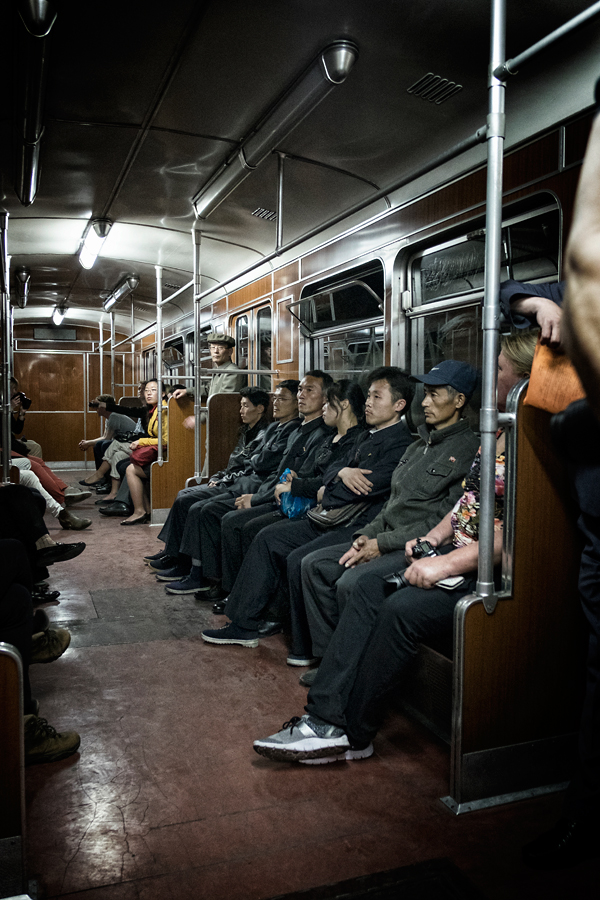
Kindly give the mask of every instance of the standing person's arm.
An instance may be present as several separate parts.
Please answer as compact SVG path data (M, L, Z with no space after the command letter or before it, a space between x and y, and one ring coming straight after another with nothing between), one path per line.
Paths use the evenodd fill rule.
M578 188L573 221L565 255L567 280L567 290L564 308L564 327L567 349L587 392L589 401L598 417L600 417L600 117L595 118L587 148Z

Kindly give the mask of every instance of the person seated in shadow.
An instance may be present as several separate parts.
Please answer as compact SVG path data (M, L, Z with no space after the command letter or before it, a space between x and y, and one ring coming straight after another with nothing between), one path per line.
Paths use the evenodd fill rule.
M38 716L39 704L32 696L29 675L29 666L34 663L49 663L59 658L66 650L70 641L70 633L65 629L51 629L46 613L39 609L34 615L32 600L33 580L27 554L22 543L15 539L0 539L0 565L3 575L0 584L0 641L14 646L21 656L23 673L24 755L26 765L62 759L76 752L80 744L80 736L74 731L59 733L44 719Z
M170 511L159 538L165 542L165 553L162 558L177 559L177 575L186 580L187 588L181 593L194 593L198 579L191 560L182 547L191 513L204 503L221 494L230 494L237 480L252 473L252 458L261 446L268 423L266 418L270 403L269 394L255 387L248 387L240 390L240 416L242 421L236 445L230 455L226 468L211 475L207 484L186 488L180 491ZM166 565L163 574L167 574L173 566Z
M299 576L300 558L312 549L337 543L380 510L389 495L391 476L399 460L412 442L411 434L401 419L403 411L413 401L414 385L407 375L395 367L380 367L369 374L366 407L362 390L351 382L343 381L328 387L323 415L325 424L336 429L338 451L324 453L326 442L315 459L313 476L297 486L298 478L276 487L275 494L280 497L287 491L321 503L324 509L335 510L362 501L355 523L323 530L308 517L297 521L282 519L263 528L255 537L248 551L227 602L227 614L233 623L225 628L204 630L201 637L209 643L236 643L243 640L245 646L257 646L262 612L281 579L285 585L285 576L289 574L288 582ZM292 630L298 630L298 623L292 621ZM311 489L317 493L311 498Z
M147 523L150 517L150 502L146 490L152 460L156 460L158 453L158 408L159 400L157 380L151 380L146 383L144 391L144 401L149 411L147 430L148 437L142 437L132 442L129 446L129 455L138 449L147 448L151 451L146 462L131 461L127 468L126 475L133 505L133 511L130 517L121 522L122 525L134 525ZM160 399L162 410L162 431L161 438L163 450L167 449L168 435L168 407L164 395Z
M25 396L23 392L19 390L19 385L16 377L10 377L11 404L11 432L14 438L19 438L13 441L12 449L24 455L32 455L39 458L43 457L42 449L39 443L23 436L26 414L31 405L31 400Z
M54 542L44 522L45 502L43 498L37 491L29 489L21 484L0 484L0 539L15 538L24 546L35 583L48 577L47 566L54 563L74 558L82 553L86 546L84 542L63 544Z
M274 760L308 763L363 759L373 755L372 742L383 720L386 695L393 686L400 683L420 644L449 638L452 633L454 609L459 600L474 590L477 581L480 487L480 454L479 450L463 483L463 493L444 518L418 538L414 537L406 543L404 560L396 572L375 571L367 566L358 591L349 597L309 692L305 716L291 718L278 733L254 742L255 752ZM524 344L520 366L508 359L506 338L499 357L498 376L498 410L504 411L508 392L531 369L536 337L533 333ZM496 442L494 538L494 559L496 566L501 560L505 469L504 432L499 429ZM420 558L413 553L418 541L428 541L439 555ZM351 547L344 562L353 564Z

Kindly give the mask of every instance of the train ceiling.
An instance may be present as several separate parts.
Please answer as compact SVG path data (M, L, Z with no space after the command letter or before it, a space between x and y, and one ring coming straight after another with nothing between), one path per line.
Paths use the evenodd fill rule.
M55 305L66 304L71 321L97 321L104 299L125 275L135 272L141 280L134 294L136 321L152 321L155 295L155 264L162 265L165 295L192 279L192 200L323 49L338 40L355 42L359 55L347 76L285 137L277 138L266 157L202 223L202 289L209 290L273 253L277 240L278 166L284 153L281 237L284 245L381 190L486 124L490 4L481 0L217 0L106 0L94 4L73 0L12 0L1 5L0 18L5 53L0 160L0 207L9 212L8 237L13 289L18 268L30 269L30 291L26 310L17 309L15 317L44 319ZM507 93L508 143L591 105L600 41L600 21L595 19L510 79ZM57 13L46 41L47 85L41 120L40 169L36 197L28 206L19 201L19 159L31 151L20 142L24 124L24 85L35 82L35 68L23 44L28 7ZM507 0L507 57L516 55L590 5L586 0ZM113 224L93 269L84 270L77 260L82 238L92 219L108 218ZM447 80L448 97L437 103L408 90L430 72ZM367 207L351 224L378 214L402 198L402 190ZM165 308L167 322L192 308L191 290ZM456 171L484 158L484 146L459 161ZM264 264L262 272L281 264L286 255ZM349 222L341 222L326 235L342 232ZM129 300L118 311L128 314Z

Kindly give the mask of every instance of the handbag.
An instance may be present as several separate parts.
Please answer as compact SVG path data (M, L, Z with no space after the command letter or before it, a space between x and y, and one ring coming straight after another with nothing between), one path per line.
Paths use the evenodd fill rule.
M310 520L319 527L324 530L350 524L357 518L360 513L370 505L368 501L356 501L358 502L348 504L335 508L326 509L320 504L308 511L307 515Z
M126 443L130 443L134 441L139 438L139 434L133 431L129 431L125 432L121 431L115 434L114 439L119 442Z
M131 452L130 461L142 468L157 460L158 456L158 450L157 446L151 445L143 445Z

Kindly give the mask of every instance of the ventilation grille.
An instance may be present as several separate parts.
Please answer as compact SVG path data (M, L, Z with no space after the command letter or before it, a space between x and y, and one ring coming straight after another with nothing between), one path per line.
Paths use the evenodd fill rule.
M460 91L461 91L463 86L433 73L429 72L409 88L408 87L407 92L428 101L439 105Z
M251 215L264 220L272 222L277 220L277 216L276 212L271 210L259 207L254 210Z
M179 290L180 286L182 285L166 282L164 282L164 287L174 290Z

